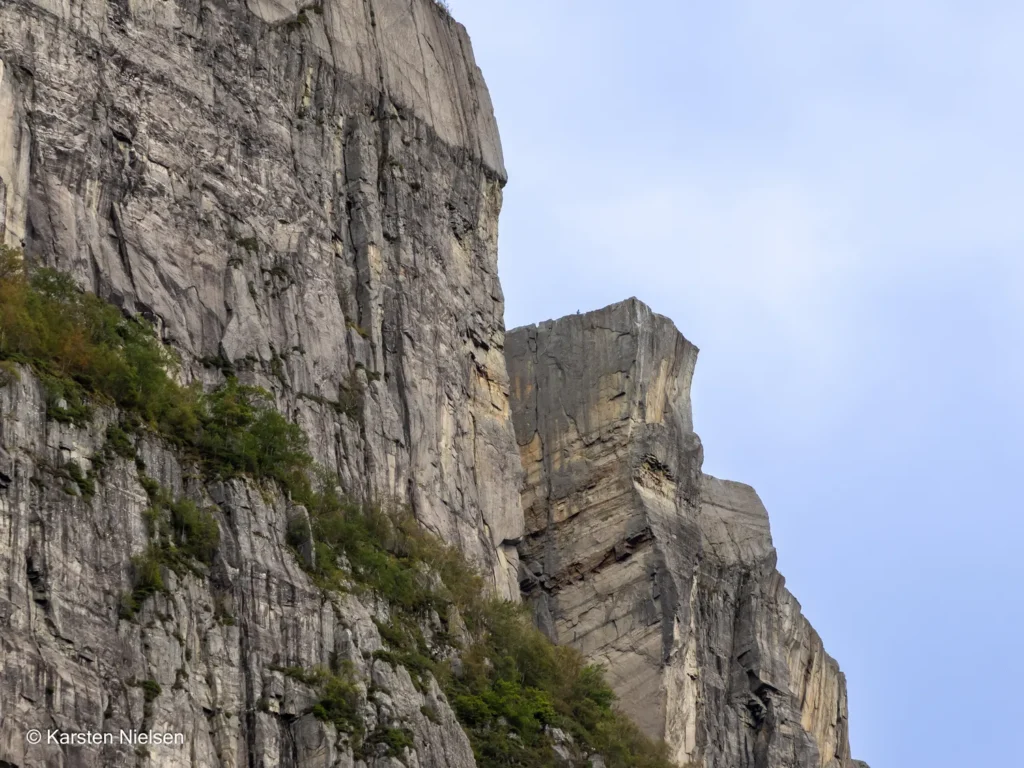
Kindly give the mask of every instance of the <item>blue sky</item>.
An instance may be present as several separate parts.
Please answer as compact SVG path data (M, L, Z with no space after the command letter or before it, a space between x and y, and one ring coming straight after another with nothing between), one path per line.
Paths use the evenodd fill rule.
M1016 666L1024 632L1021 482L1024 453L1024 72L1024 4L1005 2L735 2L700 3L654 0L640 5L602 0L449 0L455 16L467 26L494 100L510 175L501 227L500 260L509 327L594 308L634 295L669 317L702 349L694 390L695 422L705 444L707 472L755 485L770 510L781 571L849 678L854 754L877 768L1018 766Z

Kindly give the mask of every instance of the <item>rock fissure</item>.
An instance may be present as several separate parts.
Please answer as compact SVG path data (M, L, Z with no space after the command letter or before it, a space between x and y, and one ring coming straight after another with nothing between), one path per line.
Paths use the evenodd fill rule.
M668 740L676 761L716 768L852 768L846 732L846 683L775 571L767 515L751 488L701 475L702 448L692 429L689 392L697 351L669 322L633 299L598 311L511 331L505 341L512 386L512 413L526 475L522 498L528 528L520 546L523 592L557 642L571 644L607 668L625 709L650 735ZM614 333L614 345L602 341Z
M777 574L765 512L751 489L702 475L702 447L692 428L688 392L697 350L638 300L505 334L497 262L497 221L506 174L491 104L464 30L431 0L248 0L242 5L159 0L133 2L14 0L0 5L0 239L24 249L29 263L60 268L93 292L150 319L181 357L180 380L215 390L231 375L271 392L274 403L308 433L310 452L351 495L411 508L421 526L462 549L498 595L529 601L542 631L604 665L622 703L646 733L667 738L677 763L713 768L850 768L844 680ZM434 684L384 660L389 606L350 594L327 595L305 570L319 561L307 510L251 482L206 483L166 444L142 439L137 461L104 458L105 430L119 418L104 405L78 425L50 418L69 409L33 375L10 376L3 367L0 384L0 765L71 765L64 751L29 752L20 734L33 725L71 729L149 727L189 733L187 748L175 754L103 747L72 759L111 765L391 768L396 764L469 768L478 762L452 708ZM215 561L162 569L164 581L143 584L139 622L120 616L152 549L142 468L177 497L210 500L224 536ZM335 706L348 711L347 664L358 681L368 743L355 751L345 739L346 718L317 718L313 669L331 669ZM575 753L560 735L557 747L584 766L605 758Z

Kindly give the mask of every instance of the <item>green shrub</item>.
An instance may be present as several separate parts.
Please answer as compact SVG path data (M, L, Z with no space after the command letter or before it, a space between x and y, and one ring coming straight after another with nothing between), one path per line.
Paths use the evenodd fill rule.
M431 675L440 681L459 719L470 737L479 766L543 766L556 764L549 728L559 728L571 735L582 751L601 754L610 768L669 768L666 748L649 740L625 717L614 709L615 698L600 669L587 664L577 650L553 645L533 625L525 607L487 597L482 581L459 553L422 530L410 515L359 505L340 497L329 477L322 477L296 494L309 511L317 552L316 575L326 587L336 587L349 581L386 601L393 618L376 626L387 648L374 652L374 659L405 667L422 691ZM435 632L428 644L420 625L435 613L444 622L455 610L464 617L472 642L459 653L461 672L455 676L444 653L451 642L443 630ZM337 564L346 560L349 567L343 571Z
M360 734L363 728L359 710L359 691L350 677L330 673L320 685L320 697L313 709L314 716L321 720L333 723L342 732L353 734Z
M133 588L130 594L122 598L121 618L131 620L148 597L165 589L161 569L166 567L178 573L204 574L194 563L211 564L220 542L219 524L211 510L201 508L189 499L175 500L169 490L144 474L140 474L140 480L150 500L150 506L144 511L143 516L151 541L144 553L133 559Z
M355 681L352 665L347 662L333 668L319 667L309 671L299 666L284 667L273 665L269 669L279 672L296 681L317 689L319 698L310 711L313 715L323 721L333 723L339 731L359 737L363 732L363 725L359 711L360 691Z
M219 390L205 394L196 387L183 387L173 379L178 362L157 337L152 326L143 320L126 317L115 307L93 295L81 292L69 276L43 268L28 274L19 254L6 247L0 251L0 360L26 363L34 368L45 388L48 414L52 419L84 425L92 416L91 400L113 404L129 414L136 427L146 426L195 455L209 473L223 477L248 474L289 484L310 465L304 433L275 410L271 395L262 389L240 385L233 377ZM126 433L108 432L108 439L119 456L135 453Z
M207 469L220 476L248 475L276 480L287 486L294 484L311 463L306 444L306 438L300 427L284 418L275 408L270 394L259 388L241 385L234 379L229 379L226 385L200 398L197 413L199 423L188 441L198 452Z
M73 380L59 378L40 369L38 376L44 391L47 417L57 422L84 425L92 418L93 410L89 404L83 388Z
M128 459L135 458L136 454L135 445L129 433L118 424L110 424L106 431L105 451L117 456Z
M159 547L151 543L144 553L132 558L133 582L133 587L130 593L122 597L120 614L121 618L128 620L132 619L148 597L154 594L165 591L165 587L161 570L163 555Z
M139 414L145 421L170 428L179 426L177 419L185 392L168 375L177 363L146 322L124 316L118 309L93 295L81 292L69 276L45 268L27 274L21 256L7 247L0 250L0 357L33 365L46 386L50 411L54 418L79 422L89 417L85 396L92 395Z
M74 461L68 461L65 465L65 471L68 477L77 487L82 497L86 500L91 500L95 494L95 480L91 473L87 474L83 471L78 463Z
M173 540L178 548L187 556L208 564L212 562L220 541L219 526L213 514L208 510L198 508L191 500L183 499L170 503L170 524Z
M141 681L134 682L134 686L142 689L144 696L144 700L147 702L151 702L160 696L162 692L162 689L159 683L154 680L149 679Z
M384 747L382 751L384 756L402 759L406 749L413 749L415 745L412 732L408 728L378 727L365 738L357 753L357 757L368 759L377 755L379 745Z

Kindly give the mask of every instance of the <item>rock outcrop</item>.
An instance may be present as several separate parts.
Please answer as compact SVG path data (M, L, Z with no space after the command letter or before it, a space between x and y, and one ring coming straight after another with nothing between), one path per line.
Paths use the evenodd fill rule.
M506 339L514 421L526 476L523 498L527 532L520 547L523 595L533 605L538 623L558 643L572 644L606 668L625 709L650 735L668 740L678 763L718 768L851 768L845 680L778 573L765 510L752 488L701 474L702 448L691 421L690 386L698 351L668 321L634 299L601 310L511 331Z
M519 469L508 411L503 339L503 299L497 275L497 221L505 172L491 104L465 32L432 0L255 0L232 2L65 0L5 0L0 10L0 235L35 261L73 273L86 288L159 322L163 336L183 355L187 376L215 383L225 367L277 394L280 407L310 434L317 459L340 471L349 491L409 502L423 525L460 546L489 572L501 594L516 597L515 541L523 527L518 498Z
M111 411L99 414L85 430L47 420L44 391L26 367L0 390L0 766L67 768L74 766L251 766L274 767L354 766L352 750L340 748L337 729L309 712L317 700L316 688L302 681L301 671L348 668L357 688L358 716L368 737L394 728L410 735L412 765L475 767L471 745L434 681L417 687L407 670L373 655L384 647L377 625L388 620L387 606L324 590L311 581L286 543L288 520L298 512L264 486L238 481L207 485L159 441L142 441L137 461L107 455L92 493L82 493L65 471L70 461L84 472L98 469L107 427L117 416ZM176 497L191 498L216 511L221 534L218 558L210 569L165 573L165 591L150 596L132 621L119 616L125 596L132 591L132 556L144 552L150 539L143 516L150 503L139 467ZM120 742L121 731L181 735L183 744L145 746ZM66 745L48 742L48 732L109 734L113 743ZM398 761L370 749L359 764L392 768ZM40 745L27 740L32 728L45 734Z
M150 320L181 359L180 379L213 388L231 376L271 391L278 409L307 432L315 460L338 474L349 495L406 504L424 527L461 549L503 598L530 600L545 632L604 664L625 706L648 733L668 739L678 760L713 768L850 768L844 679L777 573L765 511L750 488L705 477L688 401L696 351L668 322L635 301L513 333L506 344L497 261L497 223L506 176L490 101L464 29L432 0L0 0L0 242L22 249L28 262L67 271L87 290ZM27 365L0 367L0 766L208 766L372 768L475 766L471 745L438 686L387 660L379 629L390 617L385 601L325 590L311 579L288 540L289 525L308 513L268 485L206 478L164 440L141 438L136 461L106 451L107 427L123 415L101 407L87 426L48 419L45 387ZM145 519L152 483L214 511L221 535L217 557L207 565L165 571L167 583L126 619L134 563L151 543ZM307 671L319 667L345 677L367 737L359 749L347 748L330 719L312 715L316 693ZM25 739L31 728L78 733L130 729L184 734L181 749L106 744L34 745ZM510 404L508 366L514 371L514 404Z
M87 289L151 320L182 359L182 379L214 386L229 372L273 392L279 409L307 431L316 460L338 471L349 493L407 503L424 526L460 548L488 574L497 593L518 600L516 539L521 535L520 466L509 414L503 344L503 299L497 275L497 222L505 173L490 101L465 32L434 0L352 0L198 3L181 0L4 0L0 5L0 241L23 249L27 260L69 272ZM472 766L470 744L436 687L419 691L404 670L372 659L381 642L373 619L385 620L388 607L325 594L303 572L283 539L291 511L286 500L244 483L205 486L164 445L148 443L141 453L148 472L168 488L218 508L224 555L207 578L176 578L129 623L118 618L118 601L131 586L131 560L147 546L142 514L148 503L131 461L108 462L88 499L60 478L69 459L87 472L103 442L103 419L84 430L48 421L38 380L23 368L19 379L0 369L0 762L18 766L152 765L351 766L355 757L336 747L332 728L309 715L311 689L281 671L351 661L367 729L402 728L414 742L402 759L421 766ZM184 749L32 746L25 741L30 728L104 732L127 726L187 734ZM397 757L370 753L359 765L395 766Z

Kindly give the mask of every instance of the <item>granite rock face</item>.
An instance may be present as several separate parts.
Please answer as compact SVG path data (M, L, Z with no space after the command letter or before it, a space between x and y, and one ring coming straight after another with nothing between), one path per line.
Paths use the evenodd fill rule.
M0 0L0 241L24 250L27 260L71 273L83 288L150 319L182 359L181 379L213 387L230 375L272 391L279 409L309 434L313 453L355 497L406 503L426 528L460 547L504 598L530 600L546 633L604 663L628 711L650 734L668 739L678 760L713 768L854 768L847 745L845 683L777 572L766 515L753 490L704 476L688 398L697 351L665 320L635 301L513 333L505 343L496 230L506 174L491 104L464 30L433 0ZM313 585L285 540L289 524L306 513L264 486L207 482L166 445L150 438L139 445L141 463L107 456L100 467L106 428L119 414L102 410L82 429L48 420L41 384L26 367L14 375L0 367L0 766L247 766L251 768L471 768L471 745L435 683L414 684L407 671L376 656L389 606ZM147 549L142 467L173 494L216 511L222 543L212 565L176 575L129 620L120 615L135 557ZM348 748L333 727L309 714L317 694L294 670L350 668L367 734L399 729L411 740L401 753ZM26 743L30 728L74 732L134 729L186 734L181 748ZM88 494L69 472L72 464L95 481Z
M32 260L73 273L85 288L158 322L164 338L184 356L185 376L216 384L225 369L275 392L280 408L309 432L317 460L338 469L351 493L408 502L423 525L459 546L490 574L500 594L516 598L516 541L523 526L517 491L520 473L509 415L503 345L503 299L497 275L497 222L505 173L491 104L464 30L431 0L224 0L216 3L187 0L5 0L0 6L0 236Z
M91 495L80 492L64 470L72 462L84 473L98 468L107 425L117 418L114 412L99 413L88 430L48 421L43 389L26 368L18 379L6 378L0 396L0 765L33 768L114 766L394 768L403 764L395 757L347 748L335 728L309 713L321 694L287 670L349 667L358 691L358 713L367 734L402 728L411 735L412 747L399 757L411 766L475 766L470 743L433 679L422 691L406 671L372 655L384 647L375 622L388 621L387 605L365 604L352 595L325 592L312 583L285 542L289 518L302 513L277 495L242 481L208 484L161 443L143 440L138 453L146 475L174 494L215 510L221 533L219 553L212 566L190 573L165 569L165 591L148 598L131 621L120 617L123 597L132 590L132 557L145 551L149 538L142 513L150 505L136 461L107 456ZM118 737L116 743L84 746L32 745L25 739L30 730L103 733ZM132 730L183 735L184 744L140 746L120 742L120 732Z
M510 331L506 349L511 382L513 416L525 473L523 501L527 529L520 547L522 589L541 626L556 642L573 645L605 667L626 711L652 736L667 739L677 762L713 768L854 768L848 744L846 681L778 574L766 512L752 488L701 474L702 448L692 424L689 390L698 351L668 321L634 299L604 309Z
M1 0L0 5L0 240L23 249L28 260L70 272L88 290L151 319L182 360L182 379L214 386L229 372L273 392L279 409L307 431L316 460L338 472L347 491L366 498L407 503L424 526L457 545L488 574L497 593L518 600L516 539L521 535L520 465L510 418L503 346L503 298L497 276L497 222L505 173L490 101L464 30L431 0L216 1L168 0ZM118 602L130 587L131 558L145 550L145 495L134 464L118 460L104 467L88 500L61 473L69 460L87 472L101 447L107 415L81 431L46 419L39 382L24 369L19 380L0 370L0 762L4 766L401 766L473 766L470 744L436 686L420 692L406 673L372 657L382 644L373 620L387 620L387 606L324 593L308 580L283 536L294 510L284 500L243 483L207 487L166 448L154 442L141 450L147 472L171 490L218 509L223 550L208 574L171 579L167 595L152 596L132 622L118 619ZM351 753L330 727L308 714L314 691L281 671L347 661L353 664L366 731L401 727L411 733L413 748L400 755ZM186 733L185 747L34 747L24 740L29 728L81 731L132 728Z

